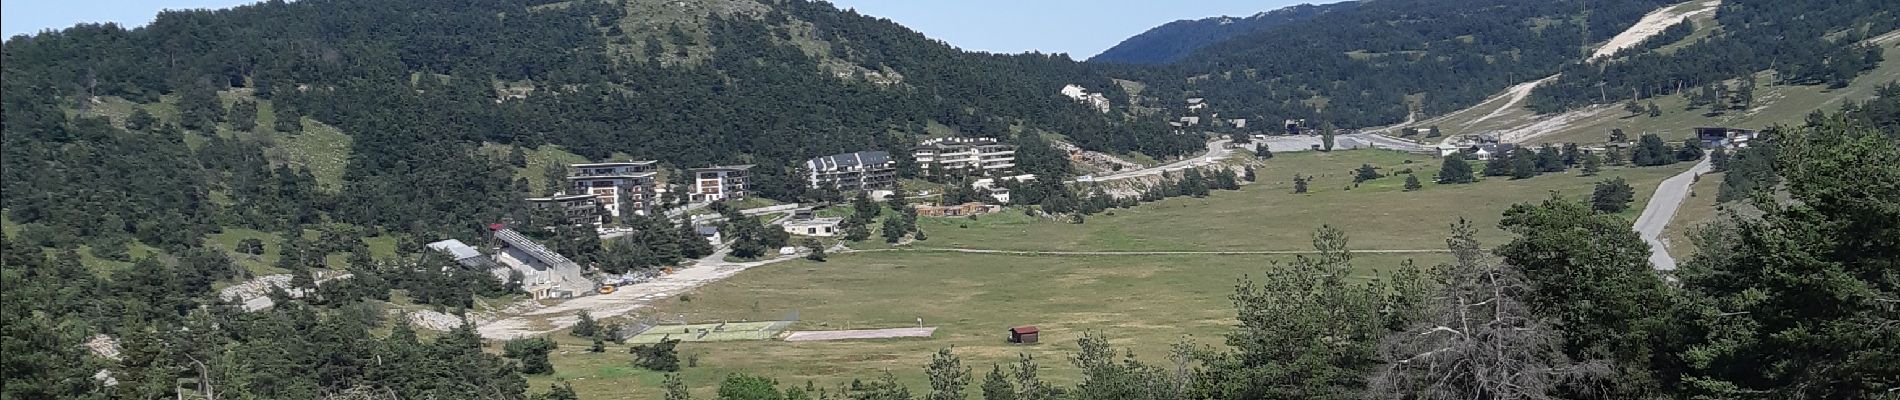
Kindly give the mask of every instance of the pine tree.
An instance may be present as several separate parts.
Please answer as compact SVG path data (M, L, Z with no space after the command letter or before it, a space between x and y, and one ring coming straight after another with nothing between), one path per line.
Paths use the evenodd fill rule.
M599 323L586 311L580 311L577 316L577 322L571 329L571 334L576 337L583 337L581 338L594 337L599 331Z
M157 124L158 120L143 107L138 107L131 115L127 117L124 123L124 128L133 131L141 131L153 127Z
M685 384L678 374L667 374L662 382L666 392L665 400L691 400L691 396Z
M1477 181L1469 164L1464 158L1462 154L1453 154L1445 157L1438 175L1438 183L1445 184L1458 184L1471 183Z
M233 104L226 119L231 123L233 129L244 132L251 132L255 130L257 125L256 120L258 113L258 108L256 103L248 100L239 100Z
M1354 183L1359 183L1383 177L1376 169L1368 164L1364 164L1355 171Z
M810 250L805 259L818 262L825 262L827 258L826 250L822 244L814 239L806 239L804 245Z
M1299 194L1307 193L1308 189L1308 179L1297 174L1293 177L1294 189L1294 193Z
M1595 187L1591 198L1592 210L1603 213L1617 213L1628 209L1633 199L1633 189L1621 176L1610 180L1600 181Z
M945 348L934 354L927 366L926 371L932 391L925 399L930 400L965 400L967 395L963 393L973 378L970 368L961 366L960 358L951 352L951 348Z
M1649 117L1653 118L1661 116L1662 110L1652 101L1648 103L1647 109L1647 113Z
M1434 138L1442 136L1441 131L1437 125L1433 125L1428 128L1428 132L1426 137L1430 138Z
M1404 186L1404 191L1414 191L1422 189L1422 185L1418 178L1413 174L1408 174Z
M1583 156L1582 176L1595 176L1600 170L1600 158L1597 154L1591 153Z
M1538 166L1538 158L1536 154L1525 148L1520 147L1513 150L1510 155L1509 166L1513 179L1525 179L1534 177L1542 173Z
M1250 165L1244 166L1242 179L1247 182L1256 182L1256 172L1254 168Z
M1273 154L1266 143L1261 143L1256 145L1255 150L1255 158L1264 160L1273 158Z
M1009 378L1005 376L1000 366L992 364L992 370L985 377L981 386L982 396L982 400L1017 400L1016 391Z

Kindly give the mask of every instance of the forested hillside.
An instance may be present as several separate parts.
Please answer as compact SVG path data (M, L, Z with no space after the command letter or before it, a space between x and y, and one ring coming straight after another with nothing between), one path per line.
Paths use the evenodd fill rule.
M1231 38L1291 23L1308 20L1325 13L1350 9L1359 5L1355 0L1321 5L1303 4L1260 13L1245 17L1214 17L1195 20L1179 20L1150 29L1127 39L1089 59L1090 62L1136 64L1162 64L1177 61L1202 48Z
M1726 0L1717 11L1716 18L1721 30L1681 47L1664 51L1654 48L1686 37L1686 30L1662 37L1650 46L1627 50L1609 58L1573 61L1561 67L1562 77L1537 88L1527 105L1540 112L1562 111L1592 104L1612 103L1690 92L1697 96L1691 100L1698 107L1726 101L1734 94L1752 90L1753 77L1760 71L1775 71L1773 84L1796 85L1826 85L1831 88L1844 87L1865 71L1877 67L1883 58L1880 48L1864 40L1900 28L1900 15L1890 0ZM1728 80L1751 80L1748 88L1730 88ZM1727 107L1716 105L1715 113Z
M1057 133L1086 148L1166 156L1199 149L1198 139L1169 135L1159 121L1126 120L1089 109L1056 95L1065 83L1113 87L1083 64L1045 54L995 55L963 52L886 20L867 17L816 2L716 0L685 2L613 0L467 2L444 0L391 3L362 0L267 2L220 11L167 11L149 26L130 31L113 25L86 25L6 42L6 208L15 224L43 224L79 236L122 230L177 248L226 223L272 230L293 222L338 221L405 232L465 233L510 211L510 200L541 189L513 182L506 158L476 150L485 142L532 148L549 143L596 161L614 154L660 160L676 167L742 162L759 164L757 183L766 194L795 193L791 166L808 157L858 150L903 148L935 123L974 137ZM314 194L310 185L285 184L280 192L254 190L259 171L282 167L278 180L303 179L305 164L256 164L273 145L260 132L294 134L304 120L336 127L350 138L340 190ZM89 108L123 98L152 113L110 121L90 118ZM230 217L241 209L303 210L295 213L264 212L261 220ZM1060 175L1068 166L1060 160L1024 168ZM264 116L285 123L254 126ZM251 104L269 104L269 116Z
M1402 122L1415 111L1421 117L1453 111L1475 103L1508 86L1554 73L1560 65L1585 57L1587 46L1615 35L1652 9L1673 2L1665 0L1582 1L1428 0L1381 0L1248 34L1208 46L1166 68L1132 70L1123 74L1141 77L1164 105L1178 104L1172 93L1204 98L1225 116L1259 118L1306 118L1316 125L1324 121L1340 127L1378 126Z

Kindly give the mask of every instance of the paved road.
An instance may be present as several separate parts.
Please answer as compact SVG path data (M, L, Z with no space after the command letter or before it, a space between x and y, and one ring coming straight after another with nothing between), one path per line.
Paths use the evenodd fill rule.
M1129 171L1125 171L1098 177L1079 177L1074 181L1081 182L1104 182L1138 177L1159 175L1165 172L1184 170L1190 168L1197 168L1217 163L1229 157L1233 151L1228 147L1229 139L1221 139L1206 143L1207 152L1199 156L1187 158L1171 163L1159 166Z
M1642 213L1635 223L1634 228L1645 242L1649 244L1651 251L1650 261L1656 270L1673 271L1676 267L1676 260L1670 255L1666 246L1660 239L1662 232L1674 217L1681 204L1686 198L1695 177L1711 170L1710 160L1706 157L1689 170L1665 180L1659 185L1655 193L1649 200Z

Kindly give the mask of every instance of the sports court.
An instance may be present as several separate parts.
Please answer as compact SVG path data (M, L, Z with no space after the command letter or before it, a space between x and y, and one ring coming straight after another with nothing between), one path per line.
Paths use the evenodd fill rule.
M789 327L792 321L762 321L758 322L734 322L653 326L627 339L627 343L643 344L656 343L663 339L677 339L683 342L709 342L759 340L772 339Z

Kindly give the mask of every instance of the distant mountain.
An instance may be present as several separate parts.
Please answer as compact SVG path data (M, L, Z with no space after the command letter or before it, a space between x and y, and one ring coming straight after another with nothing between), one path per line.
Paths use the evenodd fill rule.
M1195 20L1180 20L1159 26L1127 39L1087 60L1091 62L1135 64L1162 64L1177 61L1203 47L1235 37L1290 23L1304 21L1327 13L1352 9L1360 5L1356 0L1322 5L1303 4L1243 17L1222 16Z

